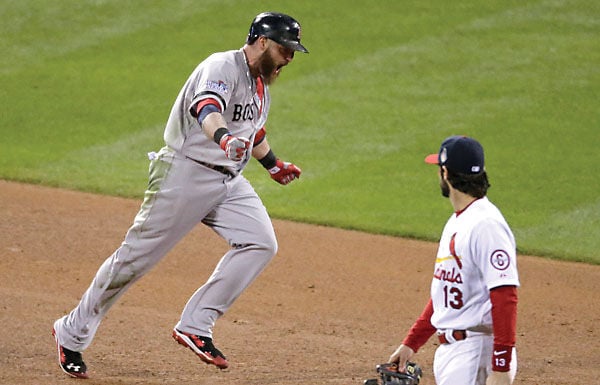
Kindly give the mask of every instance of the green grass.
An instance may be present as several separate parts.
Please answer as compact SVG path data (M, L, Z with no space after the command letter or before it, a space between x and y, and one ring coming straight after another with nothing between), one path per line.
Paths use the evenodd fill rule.
M19 0L0 3L0 101L3 107L0 123L0 178L140 198L147 182L147 152L162 147L162 130L174 99L190 71L211 52L241 47L252 16L264 10L279 10L296 16L303 25L303 41L311 53L298 55L271 89L273 100L268 126L269 140L278 155L303 167L301 181L285 187L274 184L255 161L246 172L274 217L435 241L451 211L450 203L439 195L435 168L423 164L423 156L436 150L446 135L468 134L484 143L491 182L490 199L500 207L516 235L520 252L600 264L600 180L594 172L600 133L600 40L599 5L592 1L379 1L366 1L352 7L341 1L248 1L150 1L61 1Z

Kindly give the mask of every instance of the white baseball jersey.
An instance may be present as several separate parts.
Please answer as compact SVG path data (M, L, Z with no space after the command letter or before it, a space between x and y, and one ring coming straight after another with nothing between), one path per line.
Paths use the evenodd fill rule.
M257 92L256 80L251 76L243 49L214 53L197 66L183 86L171 111L164 134L164 140L169 147L193 159L216 165L226 166L237 173L245 167L251 156L251 148L247 151L246 158L239 162L227 159L222 149L210 138L205 135L196 119L196 114L193 110L199 101L209 98L215 99L220 105L222 113L227 123L227 128L234 136L248 138L252 145L255 134L266 122L270 105L270 97L268 88L265 84L263 96Z
M431 320L432 325L438 329L464 330L483 325L488 326L492 324L489 289L505 285L519 286L516 256L516 245L514 237L501 212L485 197L475 201L461 212L453 214L445 225L440 242L435 265L434 276L431 286L431 295L434 311Z

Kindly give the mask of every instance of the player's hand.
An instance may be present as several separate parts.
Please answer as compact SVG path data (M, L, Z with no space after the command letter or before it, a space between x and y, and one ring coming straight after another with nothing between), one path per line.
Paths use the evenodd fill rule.
M288 162L284 162L277 158L276 165L268 170L270 174L272 179L283 185L286 185L295 179L300 177L301 172L300 168L293 164Z
M399 372L406 372L406 364L412 357L415 353L411 348L403 344L399 346L389 358L388 362L390 363L397 364Z
M505 372L491 371L486 381L486 385L508 385L512 384L512 380L513 380L512 376L509 372Z
M225 134L220 141L220 146L225 153L228 159L235 161L240 161L245 157L246 153L249 148L250 144L249 140L243 137L236 137L229 134Z

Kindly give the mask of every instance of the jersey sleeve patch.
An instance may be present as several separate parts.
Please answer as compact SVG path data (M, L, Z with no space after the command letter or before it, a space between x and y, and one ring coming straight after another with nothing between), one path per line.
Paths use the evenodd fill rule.
M508 269L511 263L511 259L509 254L505 250L497 249L492 252L490 256L490 263L496 270L503 271Z
M220 80L216 81L212 80L207 80L205 83L205 89L209 90L213 90L218 93L222 94L226 94L230 91L227 85L224 81Z

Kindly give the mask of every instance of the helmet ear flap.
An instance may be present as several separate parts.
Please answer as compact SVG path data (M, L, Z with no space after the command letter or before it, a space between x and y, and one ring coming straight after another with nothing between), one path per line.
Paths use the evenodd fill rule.
M246 43L249 44L251 44L255 42L259 35L258 34L255 30L254 22L250 27L250 29L246 39Z
M246 43L249 45L253 44L258 38L258 36L252 36L249 34L246 40Z

